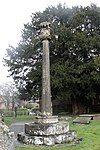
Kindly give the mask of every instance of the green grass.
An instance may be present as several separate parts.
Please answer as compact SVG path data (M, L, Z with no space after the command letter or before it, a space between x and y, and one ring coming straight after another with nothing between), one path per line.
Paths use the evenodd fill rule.
M16 150L100 150L100 120L96 121L93 120L89 125L79 125L73 124L71 120L69 121L70 123L70 129L72 130L76 130L77 132L78 137L82 137L83 140L82 140L81 144L74 146L70 146L66 144L60 145L56 145L48 147L42 146L30 146L20 147L16 147Z
M32 120L32 116L27 115L29 116L22 115L24 116L11 117L5 117L4 120L5 124L9 126L13 120Z

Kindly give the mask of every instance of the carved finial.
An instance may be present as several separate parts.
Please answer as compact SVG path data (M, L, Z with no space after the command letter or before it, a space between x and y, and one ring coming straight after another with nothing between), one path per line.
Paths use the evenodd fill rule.
M42 40L49 39L50 39L50 22L42 22L40 25L41 30L40 31L40 37Z
M50 22L42 22L41 24L40 22L40 27L43 28L50 28Z

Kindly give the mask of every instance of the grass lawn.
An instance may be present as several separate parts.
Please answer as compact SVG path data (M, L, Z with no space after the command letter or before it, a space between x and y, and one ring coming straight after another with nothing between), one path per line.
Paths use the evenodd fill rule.
M44 147L46 146L30 146L20 147L16 147L16 150L100 150L100 120L96 121L93 120L89 125L77 125L72 123L72 120L68 121L70 122L70 130L76 130L78 135L78 137L82 137L83 139L81 143L82 144L79 144L75 146L70 146L66 144L61 145L57 145L46 147L48 146Z
M9 126L13 120L32 120L32 116L27 115L29 116L22 115L24 116L11 117L5 117L4 120L5 124Z

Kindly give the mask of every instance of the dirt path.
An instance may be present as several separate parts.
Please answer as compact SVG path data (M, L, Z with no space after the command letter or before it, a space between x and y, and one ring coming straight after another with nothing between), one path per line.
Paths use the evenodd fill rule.
M17 134L21 132L24 132L24 127L25 123L30 122L32 122L32 120L28 120L24 121L20 120L22 121L15 120L14 119L12 123L9 127L9 129L13 132L15 133L15 145L23 146L23 144L17 141Z
M14 132L15 133L15 137L18 133L23 132L24 132L24 124L28 122L33 122L31 121L18 121L14 120L10 126L9 125L10 130Z

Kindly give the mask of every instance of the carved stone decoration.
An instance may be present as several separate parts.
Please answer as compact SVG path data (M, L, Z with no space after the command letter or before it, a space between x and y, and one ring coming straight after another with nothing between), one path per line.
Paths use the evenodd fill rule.
M43 40L50 39L50 23L48 22L44 22L40 24L41 31L40 32L40 38Z

